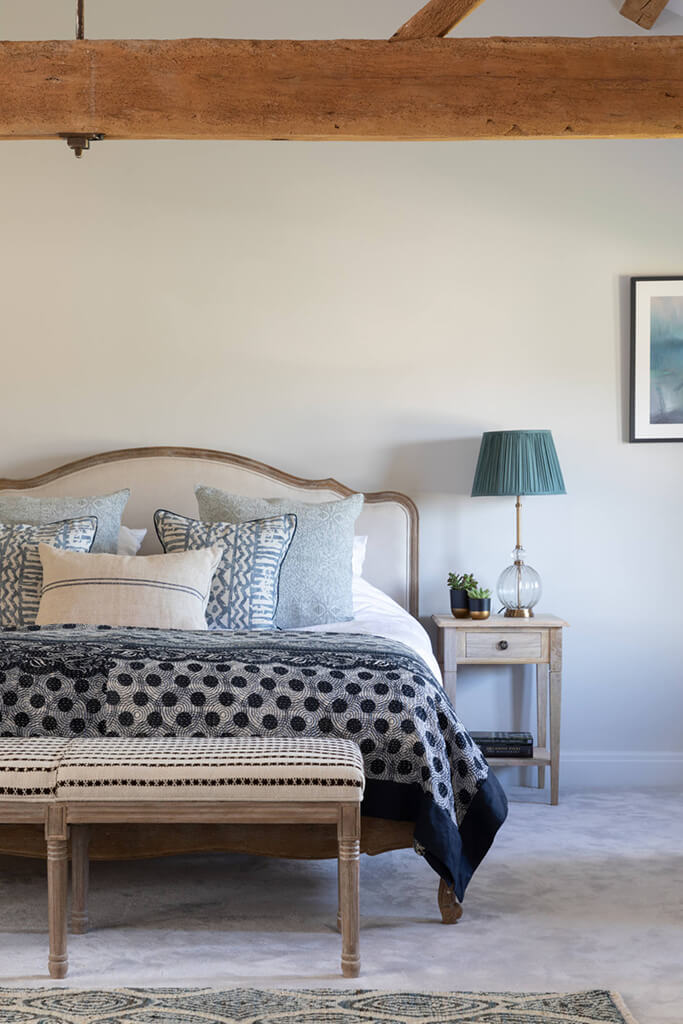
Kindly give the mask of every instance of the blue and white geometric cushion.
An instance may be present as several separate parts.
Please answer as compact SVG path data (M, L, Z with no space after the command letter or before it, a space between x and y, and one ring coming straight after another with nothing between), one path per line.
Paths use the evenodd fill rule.
M273 629L278 600L280 571L296 529L296 515L287 514L240 524L224 523L205 523L165 510L156 510L154 520L159 539L166 553L219 545L225 550L215 574L206 612L207 625L210 630L242 630Z
M90 551L97 531L97 517L88 516L44 525L18 524L12 525L0 523L0 626L22 628L35 624L40 602L43 574L38 545L44 543L55 548L86 553Z

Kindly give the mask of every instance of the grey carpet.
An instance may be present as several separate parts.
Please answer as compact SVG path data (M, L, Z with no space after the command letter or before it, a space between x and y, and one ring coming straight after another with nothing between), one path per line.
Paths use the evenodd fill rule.
M108 990L0 989L0 1021L4 1024L546 1024L636 1024L619 995L602 990L568 994L546 993L419 993L361 990L341 992L330 989L304 990L204 989L126 989Z
M570 991L601 988L620 991L639 1024L682 1024L683 1008L683 794L654 791L564 794L558 808L539 802L533 790L516 793L506 825L468 891L463 919L454 927L441 926L436 905L436 878L426 864L409 850L362 860L361 978L346 982L339 974L340 942L335 928L336 878L333 862L282 862L216 855L143 862L94 864L91 914L95 931L70 938L71 970L65 985L81 988L147 986L372 989L423 991ZM44 866L36 862L0 858L0 987L51 984L46 969Z

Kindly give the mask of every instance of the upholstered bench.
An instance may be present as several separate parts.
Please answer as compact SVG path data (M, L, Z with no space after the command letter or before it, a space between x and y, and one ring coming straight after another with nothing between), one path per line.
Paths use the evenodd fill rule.
M359 865L360 807L364 786L363 761L358 747L351 741L332 739L101 739L90 740L0 739L0 823L44 822L47 842L49 939L49 975L63 979L67 972L67 868L69 832L72 840L72 928L79 933L87 929L88 853L88 827L98 823L331 823L337 825L343 975L355 978L359 972Z

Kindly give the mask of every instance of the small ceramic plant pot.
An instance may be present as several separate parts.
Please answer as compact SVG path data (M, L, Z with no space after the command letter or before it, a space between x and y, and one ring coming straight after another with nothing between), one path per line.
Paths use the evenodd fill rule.
M466 590L462 589L450 589L450 596L451 610L454 618L465 618L469 617L470 611L470 607L469 598Z
M469 597L470 614L472 619L481 620L487 619L490 615L491 605L491 598L475 598Z

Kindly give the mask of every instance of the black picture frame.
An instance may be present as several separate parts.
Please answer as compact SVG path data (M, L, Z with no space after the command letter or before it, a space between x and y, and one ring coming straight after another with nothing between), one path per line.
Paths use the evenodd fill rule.
M629 443L662 443L683 442L683 276L648 276L631 278L630 410ZM681 418L668 421L666 409L662 409L658 415L662 418L653 419L652 400L652 299L672 300L676 310L680 303L681 335L673 338L671 343L680 348L680 383L681 407L670 414Z

